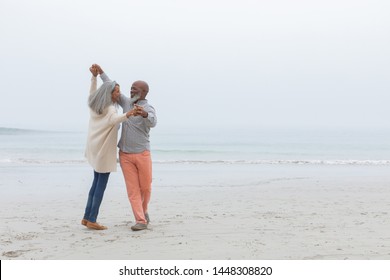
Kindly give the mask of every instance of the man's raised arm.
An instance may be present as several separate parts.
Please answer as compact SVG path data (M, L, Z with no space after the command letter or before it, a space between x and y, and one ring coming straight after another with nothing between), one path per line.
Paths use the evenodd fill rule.
M102 69L100 66L101 65L95 64L93 64L94 68L95 66L97 70L99 75L103 82L111 81L111 80Z

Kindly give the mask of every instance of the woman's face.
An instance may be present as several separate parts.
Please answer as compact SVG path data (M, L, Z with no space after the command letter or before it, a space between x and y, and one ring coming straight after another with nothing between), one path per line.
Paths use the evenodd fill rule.
M112 101L116 103L119 101L120 93L120 86L118 85L116 85L112 93Z

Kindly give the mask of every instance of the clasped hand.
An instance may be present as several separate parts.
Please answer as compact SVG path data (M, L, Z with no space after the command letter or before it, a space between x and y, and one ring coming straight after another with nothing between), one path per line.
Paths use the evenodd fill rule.
M135 104L134 105L133 111L134 109L135 111L134 117L135 116L139 116L146 117L147 115L147 113L142 106Z

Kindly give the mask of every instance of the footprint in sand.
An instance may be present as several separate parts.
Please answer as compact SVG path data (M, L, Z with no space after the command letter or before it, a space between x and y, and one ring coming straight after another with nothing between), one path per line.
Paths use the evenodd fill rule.
M11 251L5 252L4 251L2 255L6 257L12 258L16 258L19 257L24 254L24 253L30 251L28 250L17 250L15 251Z
M116 239L110 239L103 241L106 243L112 243L118 240Z
M15 239L20 240L31 240L37 237L37 234L35 233L26 233L24 234L19 234L15 236Z

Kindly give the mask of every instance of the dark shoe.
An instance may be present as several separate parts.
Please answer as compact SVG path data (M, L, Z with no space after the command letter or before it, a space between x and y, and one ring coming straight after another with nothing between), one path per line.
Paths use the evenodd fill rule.
M147 229L147 225L145 224L138 223L136 224L130 228L134 231L138 231Z
M147 213L145 213L145 218L147 222L148 225L150 222L149 214Z
M88 220L84 219L82 219L81 224L84 226L86 226L88 222Z
M105 230L108 228L105 226L103 226L95 222L95 223L90 222L88 221L86 225L88 227L86 228L97 230Z

